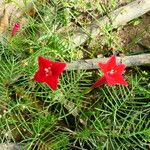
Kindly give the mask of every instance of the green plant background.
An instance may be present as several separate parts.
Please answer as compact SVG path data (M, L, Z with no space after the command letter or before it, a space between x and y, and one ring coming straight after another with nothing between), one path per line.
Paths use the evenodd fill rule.
M46 85L42 83L37 83L32 80L33 76L38 68L37 61L38 56L42 56L55 61L63 60L68 62L80 59L79 53L87 53L89 58L93 58L97 50L89 52L85 50L82 46L77 48L70 48L69 44L65 39L73 34L69 32L64 35L58 32L59 29L67 27L73 20L83 27L90 22L88 19L84 21L77 19L80 15L86 18L82 13L85 12L94 18L92 10L96 7L99 13L106 14L117 7L117 0L112 0L105 4L88 2L81 0L68 1L64 0L60 0L43 2L39 1L34 3L37 12L35 18L28 17L28 24L24 24L16 36L10 42L8 37L3 35L3 42L0 43L0 143L16 143L26 146L22 149L57 150L68 150L72 149L87 150L99 150L103 149L114 150L135 150L148 150L150 143L150 83L150 74L149 67L139 67L129 68L126 70L125 77L130 86L126 87L118 85L111 87L104 85L88 94L81 94L87 88L101 76L101 72L96 70L88 71L65 71L62 75L59 82L60 84L58 90L53 91ZM108 27L104 29L109 47L115 45L119 48L115 51L125 53L123 48L116 44L117 39L112 32L108 32ZM113 52L107 52L103 48L103 54L107 56Z

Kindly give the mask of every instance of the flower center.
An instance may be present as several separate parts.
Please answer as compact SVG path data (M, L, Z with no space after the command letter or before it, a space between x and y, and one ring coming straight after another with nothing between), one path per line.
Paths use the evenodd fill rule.
M46 77L47 76L53 75L52 74L52 72L51 67L46 68L44 69Z
M115 69L114 71L113 69L108 72L111 76L112 75L115 73Z

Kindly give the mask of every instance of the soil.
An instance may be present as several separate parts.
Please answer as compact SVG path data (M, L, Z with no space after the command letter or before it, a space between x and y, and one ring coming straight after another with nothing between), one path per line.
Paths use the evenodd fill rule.
M134 25L132 21L129 25L128 25L122 29L120 31L119 29L117 33L116 33L117 35L120 39L120 43L124 49L126 49L130 50L134 52L142 52L141 50L145 47L146 49L146 47L150 49L150 27L149 29L150 21L150 13L148 13L144 15L138 20L139 22L139 24L138 25ZM135 42L132 40L136 39L138 40L135 40ZM131 46L133 45L133 47ZM132 47L132 50L131 48Z
M84 45L88 51L93 52L91 53L96 52L92 55L94 55L94 57L102 57L102 55L105 55L116 51L117 50L121 53L128 55L131 54L138 54L148 52L150 52L150 13L147 13L139 18L132 21L128 23L128 25L121 27L116 30L111 31L111 32L113 35L112 43L109 47L108 42L108 37L104 36L99 36L95 38L97 39L92 39L92 40L88 42ZM85 57L88 58L90 57L86 55ZM97 41L99 42L94 42Z

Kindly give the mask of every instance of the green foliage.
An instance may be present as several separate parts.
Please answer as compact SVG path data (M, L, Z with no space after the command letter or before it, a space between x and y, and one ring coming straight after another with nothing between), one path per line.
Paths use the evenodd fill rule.
M118 86L118 85L111 87L104 85L88 94L84 94L84 90L90 87L94 80L96 79L94 71L65 71L60 78L58 90L53 91L45 84L32 81L33 76L38 68L37 60L38 56L43 56L55 61L65 61L67 62L78 59L78 54L77 50L84 51L82 46L76 50L69 47L70 42L64 42L64 40L69 34L65 33L65 36L57 31L62 27L67 27L73 21L83 28L88 20L82 13L86 13L94 18L93 9L102 14L107 14L117 6L118 0L111 0L110 4L88 2L81 0L74 1L58 0L54 1L38 2L34 4L37 12L35 18L28 18L29 21L11 41L5 36L0 44L0 132L0 143L6 143L10 142L22 144L25 150L69 150L73 149L92 150L110 149L111 150L121 150L136 149L145 150L149 149L150 139L150 87L149 83L150 79L150 72L148 67L140 68L132 68L126 71L126 78L129 83L129 87ZM106 43L111 48L117 47L117 52L123 50L117 42L117 37L113 34L111 25L107 25L102 31L107 38ZM103 54L109 55L110 52L103 49ZM97 51L92 52L93 57Z
M146 94L147 93L140 92L141 87L140 82L136 79L132 79L132 83L131 88L126 88L121 86L117 87L116 86L110 89L107 86L99 91L103 96L102 96L97 100L96 107L96 111L93 113L94 119L92 119L93 128L96 130L97 134L101 137L103 142L100 142L100 144L103 148L120 149L136 149L134 148L143 149L147 149L148 143L146 145L145 140L145 133L147 133L150 122L149 117L149 106L148 101L150 98L150 96ZM145 92L149 91L145 89Z

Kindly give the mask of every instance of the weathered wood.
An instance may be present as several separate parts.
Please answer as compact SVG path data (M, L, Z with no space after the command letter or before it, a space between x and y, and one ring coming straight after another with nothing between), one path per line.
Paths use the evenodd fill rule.
M0 150L21 150L22 148L20 145L8 143L6 144L0 144Z
M112 12L106 16L100 18L95 21L90 25L84 28L84 30L79 28L73 35L73 36L66 40L69 40L70 46L72 48L78 47L79 46L89 39L89 38L93 38L99 35L101 35L103 34L102 31L106 25L110 25L113 28L117 28L124 25L128 22L150 11L150 0L134 0L136 1L132 2L125 6L119 8Z
M98 62L106 63L105 62L110 58L93 58L95 59L81 60L75 61L67 64L67 70L82 70L82 69L84 70L95 69L99 68L97 64L98 64ZM127 67L136 66L146 65L150 65L150 54L143 54L139 55L127 56L121 57L117 57L117 63L122 63L126 65Z

